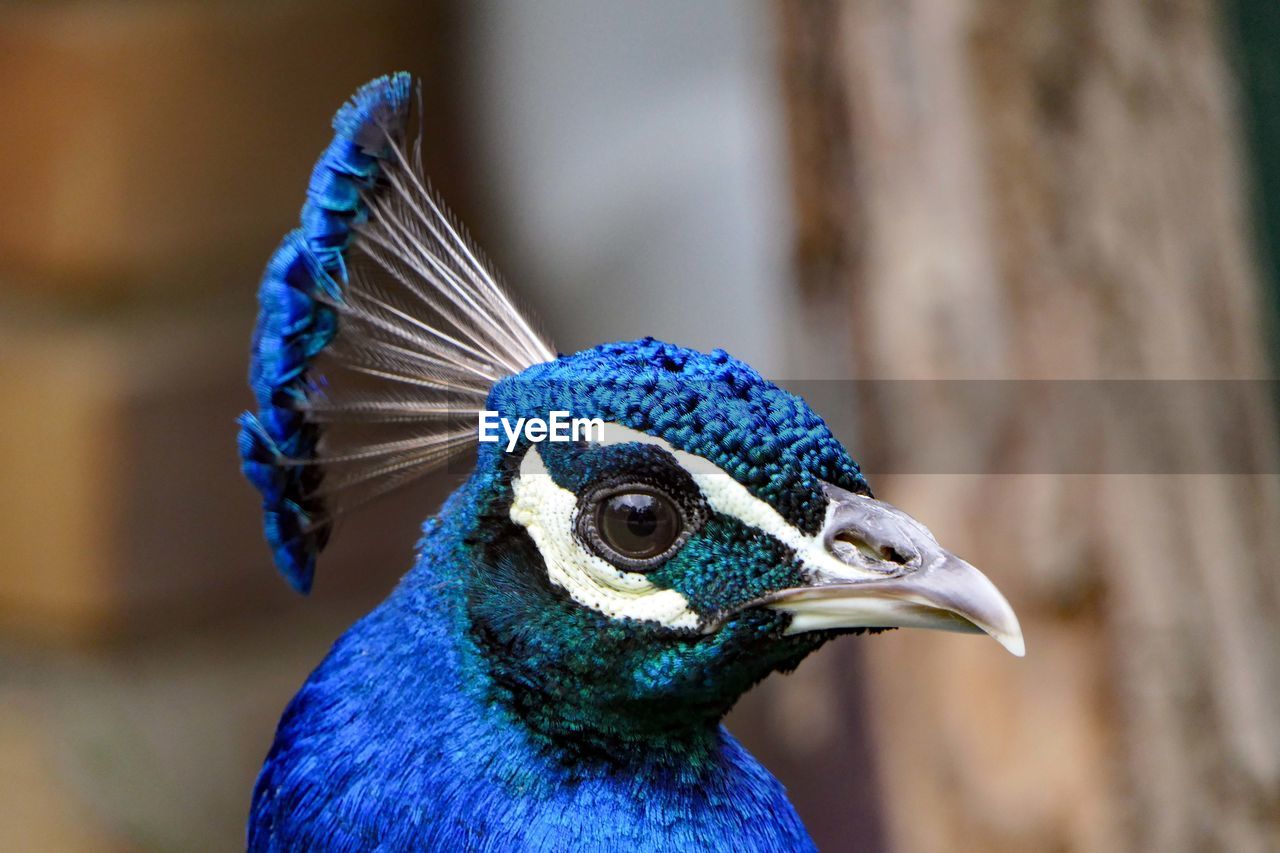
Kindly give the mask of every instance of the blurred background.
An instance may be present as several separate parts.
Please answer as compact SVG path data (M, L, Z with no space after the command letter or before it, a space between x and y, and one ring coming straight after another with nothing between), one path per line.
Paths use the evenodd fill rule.
M773 676L740 704L729 725L784 782L822 849L833 851L1280 850L1280 433L1273 403L1280 266L1280 9L1268 0L1029 0L636 3L353 0L87 0L0 5L0 641L0 850L237 850L253 781L284 705L341 630L385 595L410 562L419 523L458 480L445 473L361 512L337 531L309 600L288 593L261 540L256 495L238 476L233 418L252 401L243 382L258 274L277 240L293 223L332 112L361 81L401 67L423 77L428 170L562 350L649 334L703 349L721 346L811 396L871 475L877 495L906 508L996 580L1020 613L1030 653L1018 661L987 640L905 631L834 643L788 677ZM1110 388L1150 387L1137 426L1130 410L1064 402L1062 379ZM1185 399L1187 379L1249 389L1227 410ZM965 403L973 380L1001 381L999 412ZM964 464L923 464L915 450L925 445L962 455ZM1130 455L1155 442L1171 464L1133 465ZM883 386L910 389L906 405L888 403Z

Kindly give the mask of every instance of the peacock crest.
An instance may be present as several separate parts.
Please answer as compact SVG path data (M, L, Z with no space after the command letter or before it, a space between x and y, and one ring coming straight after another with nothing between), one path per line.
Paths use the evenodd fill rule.
M486 259L434 192L422 171L420 133L410 133L414 89L409 74L401 72L366 83L334 117L335 136L314 168L299 226L287 235L270 261L260 286L260 308L252 345L250 381L259 408L242 416L239 446L245 473L263 495L266 536L279 569L298 591L309 591L317 558L338 515L429 472L474 443L476 418L494 382L556 357L555 350L518 307Z

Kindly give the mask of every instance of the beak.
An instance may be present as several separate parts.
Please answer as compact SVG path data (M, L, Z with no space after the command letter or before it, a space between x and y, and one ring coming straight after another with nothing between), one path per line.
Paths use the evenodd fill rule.
M830 629L912 627L988 634L1017 657L1026 654L1020 625L1012 608L992 582L976 568L942 548L926 527L892 505L826 485L829 506L823 532L808 553L802 556L811 581L810 585L779 591L760 603L792 616L787 634Z

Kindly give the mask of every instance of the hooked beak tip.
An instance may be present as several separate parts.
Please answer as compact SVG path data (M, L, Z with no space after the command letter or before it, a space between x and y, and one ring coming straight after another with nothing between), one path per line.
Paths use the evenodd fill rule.
M959 577L961 591L942 596L943 606L965 619L972 622L977 629L990 636L1016 657L1024 657L1026 653L1024 636L1018 619L1012 607L999 590L983 573L962 560L954 557L947 569Z
M1019 626L1017 630L1012 632L1005 632L987 631L988 634L1005 648L1013 655L1020 658L1025 657L1026 651L1025 641Z

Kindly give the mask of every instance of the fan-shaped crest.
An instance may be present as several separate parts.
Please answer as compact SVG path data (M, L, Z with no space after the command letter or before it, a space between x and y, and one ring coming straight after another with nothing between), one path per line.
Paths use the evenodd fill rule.
M245 474L262 493L266 534L279 569L300 592L310 590L316 559L339 513L425 473L474 442L476 418L494 381L555 357L555 351L520 312L484 258L436 196L422 174L419 134L409 134L412 86L410 75L401 72L366 83L334 117L335 137L314 167L299 227L287 235L269 262L259 289L260 309L253 339L250 381L259 408L241 415L239 445Z

